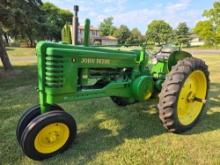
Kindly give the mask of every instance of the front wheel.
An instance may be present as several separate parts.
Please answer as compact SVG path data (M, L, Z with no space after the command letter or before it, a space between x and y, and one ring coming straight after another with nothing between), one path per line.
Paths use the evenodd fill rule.
M203 61L199 59L193 58L187 58L180 61L176 64L168 75L163 85L161 92L159 96L159 102L158 106L159 112L159 116L162 122L164 127L168 130L172 132L180 133L186 131L190 129L198 122L201 115L204 109L207 97L209 85L209 74L207 65Z
M32 120L41 114L40 107L39 103L38 105L36 105L32 107L25 111L21 117L20 118L17 124L16 133L17 140L20 145L20 143L21 137L23 132L26 127L30 122ZM49 105L49 111L58 110L64 111L63 110L60 106L59 106L55 104L53 105Z
M38 116L29 123L25 129L22 135L21 140L21 144L23 151L26 155L32 159L37 160L41 160L46 159L58 153L66 150L72 143L76 136L77 129L76 127L76 123L73 117L67 113L63 111L53 111L45 113L44 113Z

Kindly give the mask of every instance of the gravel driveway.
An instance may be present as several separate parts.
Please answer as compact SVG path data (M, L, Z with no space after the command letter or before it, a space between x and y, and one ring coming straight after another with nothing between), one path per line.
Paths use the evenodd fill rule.
M213 49L215 50L207 49L200 50L198 49L199 50L195 49L183 49L188 52L189 52L194 55L220 55L220 49Z

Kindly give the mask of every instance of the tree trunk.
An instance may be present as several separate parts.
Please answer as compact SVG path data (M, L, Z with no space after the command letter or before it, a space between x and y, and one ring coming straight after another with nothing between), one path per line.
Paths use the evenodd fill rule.
M4 69L7 70L11 70L12 68L12 66L8 57L8 55L5 48L2 38L2 34L0 32L0 57L3 64Z
M4 33L4 36L7 47L9 45L9 41L8 37L6 33Z
M31 35L32 34L28 35L29 45L29 47L34 47L34 42Z

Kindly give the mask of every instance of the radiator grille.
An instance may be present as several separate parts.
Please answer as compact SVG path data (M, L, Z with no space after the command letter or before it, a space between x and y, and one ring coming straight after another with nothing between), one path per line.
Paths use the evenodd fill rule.
M55 55L53 56L46 56L45 65L45 86L49 88L59 88L63 87L63 66L64 60L62 56Z

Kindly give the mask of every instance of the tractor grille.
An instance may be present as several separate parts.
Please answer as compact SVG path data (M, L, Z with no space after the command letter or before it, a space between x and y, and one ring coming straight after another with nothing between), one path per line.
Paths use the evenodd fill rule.
M63 66L64 60L62 56L55 55L53 56L46 56L45 65L45 86L49 88L59 88L63 87Z

